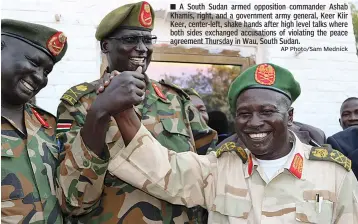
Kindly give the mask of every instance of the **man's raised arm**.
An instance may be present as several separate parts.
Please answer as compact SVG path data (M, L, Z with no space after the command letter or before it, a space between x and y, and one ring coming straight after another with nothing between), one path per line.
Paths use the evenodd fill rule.
M215 152L205 156L201 156L191 152L176 153L167 149L160 144L140 122L133 109L131 109L114 117L117 123L120 128L123 139L127 146L116 155L110 162L108 169L114 175L138 188L143 190L156 197L167 201L173 204L184 205L188 207L199 205L207 208L212 205L215 194L215 188L217 173Z

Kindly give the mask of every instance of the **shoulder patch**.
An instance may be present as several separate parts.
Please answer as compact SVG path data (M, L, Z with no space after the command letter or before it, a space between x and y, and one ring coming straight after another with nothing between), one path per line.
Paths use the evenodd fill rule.
M246 163L248 159L248 158L247 154L243 148L236 146L236 143L234 142L228 142L224 144L216 151L216 155L218 159L223 153L227 152L231 152L233 151L242 159L243 163Z
M309 160L328 161L334 162L337 163L342 166L348 171L352 170L351 169L351 164L352 166L351 160L347 158L347 157L337 150L332 149L330 145L325 145L321 147L312 147L310 152L309 159Z
M180 87L177 85L164 80L165 79L163 79L158 82L162 85L168 86L174 89L180 94L184 96L187 100L190 100L190 96Z
M95 88L93 85L86 82L75 86L74 86L65 92L61 98L61 100L62 100L68 103L73 106L79 99L88 93L92 92Z

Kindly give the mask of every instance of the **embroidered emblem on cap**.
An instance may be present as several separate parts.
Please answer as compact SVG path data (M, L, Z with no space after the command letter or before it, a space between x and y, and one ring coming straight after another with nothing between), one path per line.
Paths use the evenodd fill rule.
M260 84L270 86L274 84L275 82L275 70L272 65L266 64L261 64L256 68L255 77L256 82Z
M303 157L298 153L294 156L294 160L293 158L289 171L298 178L301 179L302 175L303 161Z
M47 42L47 47L49 51L50 51L53 56L56 56L60 54L64 47L66 42L67 38L63 33L64 32L57 32L51 37L50 38Z
M150 6L147 2L143 2L143 3L140 10L139 16L139 20L140 24L144 27L150 27L152 24L152 18Z

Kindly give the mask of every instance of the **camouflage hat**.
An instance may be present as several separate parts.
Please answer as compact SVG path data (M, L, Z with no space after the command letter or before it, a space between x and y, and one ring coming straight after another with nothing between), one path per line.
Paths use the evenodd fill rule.
M62 59L66 52L67 48L67 38L64 33L51 28L46 26L41 25L22 21L6 19L1 19L1 35L4 35L19 39L43 51L56 63Z
M186 88L182 90L189 95L194 95L200 98L201 98L201 97L197 91L195 89L191 88Z
M246 70L235 79L230 86L228 93L228 100L230 105L230 109L233 113L236 109L236 101L240 93L247 89L255 88L259 88L270 89L281 93L286 96L293 102L297 99L301 92L300 85L294 78L291 72L286 69L276 65L268 63L260 64L251 67Z
M155 16L154 11L150 4L144 1L139 2L122 6L112 11L103 18L97 29L96 34L96 39L100 41L101 40L106 37L113 32L116 28L120 27L130 29L137 29L141 30L152 31L154 27L154 18Z

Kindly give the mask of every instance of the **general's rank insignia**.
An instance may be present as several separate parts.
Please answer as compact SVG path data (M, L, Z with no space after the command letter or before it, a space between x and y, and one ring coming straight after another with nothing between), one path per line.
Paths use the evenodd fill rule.
M303 157L298 153L297 152L293 159L291 165L289 169L290 172L298 178L301 179L302 175L303 165Z
M144 27L150 27L152 24L152 16L150 6L147 2L143 2L140 11L139 16L139 20L140 24Z
M43 117L33 108L31 108L32 111L37 120L38 120L43 127L47 128L51 128L47 121L45 121Z
M83 83L81 84L80 84L71 88L65 92L61 98L61 100L65 101L71 105L73 106L80 98L88 93L92 92L95 88L94 86L88 83Z
M266 64L260 64L256 69L255 74L255 78L256 82L262 85L270 86L274 84L275 82L275 70L272 65Z
M314 160L327 161L335 162L339 164L344 167L348 172L349 170L350 172L352 163L350 159L347 158L347 157L337 150L332 149L330 145L326 145L328 146L320 147L312 147L309 157L310 160Z
M248 158L247 154L243 148L236 146L236 143L234 142L228 142L219 147L221 148L219 148L216 152L217 159L218 158L225 152L234 152L240 157L244 164L247 162Z
M49 51L50 51L53 56L56 56L60 54L64 47L67 40L67 38L64 34L63 32L58 32L51 36L47 42L47 47Z
M152 83L152 85L157 95L161 98L165 100L167 100L166 96L165 96L159 87L154 83Z
M75 87L77 88L76 89L83 92L84 91L85 91L89 88L85 85L79 85Z

